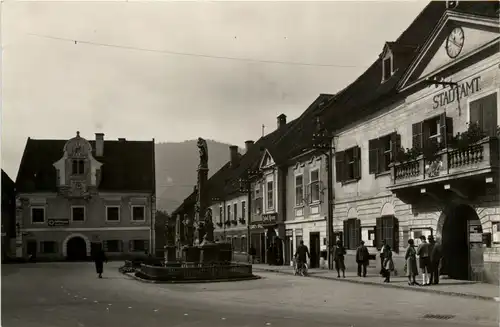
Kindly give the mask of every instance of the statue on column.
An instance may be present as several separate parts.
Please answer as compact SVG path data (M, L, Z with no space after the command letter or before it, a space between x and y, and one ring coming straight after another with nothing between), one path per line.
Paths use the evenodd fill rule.
M185 213L183 223L185 227L184 231L185 233L185 237L186 245L192 245L193 243L193 222L191 218L186 214Z
M199 168L204 168L208 169L208 149L206 140L202 139L204 138L199 137L197 143L199 150L200 159Z

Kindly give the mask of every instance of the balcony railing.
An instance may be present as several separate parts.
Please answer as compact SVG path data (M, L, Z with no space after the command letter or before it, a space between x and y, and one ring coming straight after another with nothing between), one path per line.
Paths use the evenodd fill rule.
M468 175L474 175L482 173L487 173L493 169L498 168L499 160L499 147L498 138L494 137L488 137L464 149L445 149L438 152L434 160L428 160L421 156L414 160L406 162L393 164L391 169L393 183L389 188L397 188L417 183L420 184L425 181L437 180L451 178L459 178Z

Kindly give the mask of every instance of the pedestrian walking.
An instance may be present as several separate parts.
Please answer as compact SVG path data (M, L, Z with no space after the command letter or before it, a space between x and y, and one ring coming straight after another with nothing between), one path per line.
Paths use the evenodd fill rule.
M96 272L98 274L98 278L102 278L103 269L104 263L105 261L107 264L107 258L104 251L103 250L101 246L94 251L93 255L93 259L95 264Z
M338 274L338 278L340 278L340 273L342 270L342 275L344 279L345 277L345 259L344 257L346 253L346 251L342 244L343 243L339 240L338 239L335 247L334 250L334 256L335 268Z
M356 251L357 273L359 277L366 277L367 273L367 267L369 264L369 253L367 247L363 244L365 244L364 241L361 241L359 246Z
M385 239L381 241L382 245L380 251L380 262L381 268L383 267L384 259L384 253L386 249L387 246L386 241Z
M394 263L392 257L392 251L390 246L386 244L384 248L383 254L383 258L384 258L381 271L382 275L385 279L384 280L385 284L390 282L390 275L393 270L394 272Z
M417 250L417 254L419 258L419 266L421 270L422 276L422 285L430 285L429 275L430 259L429 245L426 241L425 235L424 237L423 234L420 238L422 243L418 246Z
M416 283L416 278L418 274L417 261L416 256L416 252L415 248L414 241L413 239L409 239L408 242L408 247L406 251L405 257L406 263L406 271L408 278L408 285L418 285L417 281Z
M429 244L431 245L430 258L430 274L431 272L430 280L430 284L434 284L435 285L439 284L439 280L441 264L443 256L442 254L442 250L440 242L438 242L431 236L429 236Z

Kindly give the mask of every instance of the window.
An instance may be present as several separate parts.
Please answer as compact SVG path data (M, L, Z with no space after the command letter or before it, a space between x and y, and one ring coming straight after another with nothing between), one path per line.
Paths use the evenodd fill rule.
M116 206L110 206L106 207L106 221L113 222L119 222L120 220L120 207Z
M392 58L390 55L383 60L383 81L385 81L387 80L391 77L392 73Z
M82 222L85 221L85 207L83 206L73 206L71 209L71 217L72 221L78 222Z
M384 136L380 138L371 140L369 142L369 174L377 174L389 171L389 166L391 162L393 162L396 156L397 152L401 147L401 140L400 135L396 133L392 133L392 134Z
M40 245L40 249L41 253L46 254L53 254L57 253L57 242L51 241L42 241Z
M132 220L135 221L145 221L145 206L134 206L133 204L132 209Z
M399 243L399 226L397 218L393 216L384 216L376 219L376 244L378 249L380 249L382 245L382 240L386 240L386 242L392 249L392 251L397 252L400 250L398 249Z
M84 166L84 160L73 160L72 163L72 174L75 175L80 175L84 174L85 171Z
M242 209L242 213L241 215L242 219L246 219L246 212L247 210L246 205L246 201L242 201L242 205L241 203Z
M246 237L242 237L241 240L241 252L245 252L246 254L247 250L247 241Z
M498 109L497 104L497 94L496 92L469 103L470 117L470 123L477 123L484 133L488 136L496 136L497 118L497 113Z
M357 180L361 178L361 148L357 146L346 150L335 153L336 163L336 182L345 182L353 180Z
M268 181L267 184L267 209L273 209L274 207L274 194L273 185L273 181Z
M107 252L122 252L123 249L122 242L121 240L108 240L104 241L104 251Z
M319 173L319 169L315 169L315 170L310 171L310 182L309 187L310 201L311 203L318 202L320 199L320 188Z
M241 240L239 237L233 237L232 240L232 247L234 252L240 252L241 250L240 244Z
M45 221L45 207L32 207L31 210L31 217L32 223L44 223Z
M303 204L304 190L303 179L303 175L298 175L296 176L295 177L295 205L298 206L304 205Z
M344 220L344 226L343 230L344 240L344 246L348 249L356 249L360 245L361 237L361 221L356 218Z
M149 243L148 240L131 240L129 246L129 250L132 252L144 252L148 250Z
M235 202L233 206L234 214L234 220L238 219L238 204L236 203Z
M231 220L231 206L229 205L227 205L227 219L228 221Z
M263 201L261 189L261 183L257 183L255 187L255 195L254 202L252 206L254 214L258 214L257 215L262 213L263 203Z
M414 149L422 149L429 146L437 146L441 148L446 146L453 136L453 121L451 117L446 117L446 114L443 114L421 122L416 123L412 125L412 145Z
M222 225L223 221L224 212L223 214L223 208L221 205L219 208L219 221Z

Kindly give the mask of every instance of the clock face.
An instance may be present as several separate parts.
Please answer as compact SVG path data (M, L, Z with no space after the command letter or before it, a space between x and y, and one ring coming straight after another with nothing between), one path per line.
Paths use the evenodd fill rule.
M462 28L461 27L457 27L452 30L446 41L446 46L445 44L446 51L449 57L452 58L456 58L460 53L463 47L464 43L464 32Z

